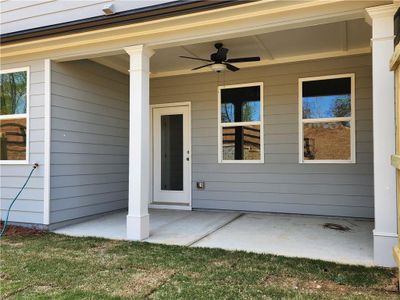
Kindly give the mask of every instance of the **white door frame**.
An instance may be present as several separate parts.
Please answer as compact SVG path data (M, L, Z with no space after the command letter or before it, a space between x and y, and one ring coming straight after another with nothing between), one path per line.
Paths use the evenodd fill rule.
M150 199L149 208L165 209L182 210L192 210L192 159L191 128L191 102L187 101L188 102L177 102L161 104L156 104L150 105L150 128L151 132L150 145L151 150L150 169L151 182L150 187ZM188 205L179 205L157 204L153 204L154 196L154 161L153 162L154 157L153 136L154 132L153 123L153 110L157 108L179 107L180 106L184 106L188 107L189 115L188 117L189 135L188 147L190 152L189 157L190 160L188 173L189 179L190 184L188 193L189 197L189 201Z

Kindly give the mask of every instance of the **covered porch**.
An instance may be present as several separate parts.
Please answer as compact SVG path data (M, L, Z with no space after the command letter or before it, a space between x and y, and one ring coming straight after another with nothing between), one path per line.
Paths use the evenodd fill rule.
M62 121L53 123L55 140L52 161L54 179L51 186L50 222L63 225L76 221L80 223L55 230L60 233L203 247L213 247L329 260L345 263L391 265L390 250L396 239L394 188L394 173L388 161L395 141L387 141L394 127L390 89L394 88L391 72L383 68L390 57L393 5L382 9L374 8L366 12L364 7L351 7L341 13L336 6L327 18L324 7L320 7L307 18L300 19L291 11L287 13L288 22L277 26L274 22L246 31L238 24L215 36L210 28L197 38L187 31L184 37L170 41L163 35L158 41L126 42L110 51L97 53L90 49L78 54L54 59L54 109L52 113ZM350 112L334 121L316 120L321 123L346 124L345 151L343 157L306 162L317 154L307 149L314 146L304 135L302 101L301 84L311 79L315 81L346 78L350 84L346 92L352 100ZM259 87L257 116L253 122L238 122L252 139L247 146L259 155L252 161L230 162L244 156L243 140L233 147L224 141L235 134L221 126L221 88L244 87L255 84ZM162 170L162 117L182 115L182 137L179 157L181 170L177 173ZM261 61L241 64L238 72L215 73L209 68L190 70L199 66L198 62L179 58L185 56L207 59L217 41L230 49L229 57L260 56ZM84 93L57 98L65 82ZM223 158L233 148L243 150L241 154ZM327 227L329 223L345 226L342 232ZM67 142L80 143L80 149L68 148ZM175 144L176 131L168 136L170 145ZM68 110L70 121L65 118L60 108ZM111 213L88 221L84 220L103 213ZM73 166L64 167L66 156ZM181 182L173 182L178 176Z
M278 214L207 211L185 211L150 209L150 237L142 241L146 242L195 247L207 247L295 257L318 259L340 263L372 266L373 262L373 240L371 232L374 227L372 220L363 219L341 218ZM126 240L126 211L121 211L77 224L55 230L56 233L74 236L87 236Z

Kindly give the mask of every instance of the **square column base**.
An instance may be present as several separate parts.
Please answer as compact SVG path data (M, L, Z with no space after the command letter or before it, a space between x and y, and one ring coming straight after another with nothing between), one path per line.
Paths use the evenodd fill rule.
M389 267L395 267L396 265L394 258L391 254L393 253L393 249L397 244L398 239L396 234L389 234L375 233L374 231L374 264L378 266Z
M149 214L142 216L137 216L127 215L127 239L130 240L137 240L137 241L145 239L149 237Z

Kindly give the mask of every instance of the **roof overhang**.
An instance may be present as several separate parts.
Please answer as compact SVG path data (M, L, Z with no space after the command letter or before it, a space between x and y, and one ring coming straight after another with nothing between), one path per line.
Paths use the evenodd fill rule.
M129 46L143 44L156 50L171 47L239 37L255 34L280 31L290 29L324 24L362 18L365 16L365 8L387 4L389 0L363 1L331 0L327 1L321 0L295 1L261 0L263 1L235 1L235 5L226 4L228 6L184 14L134 23L130 22L123 25L109 26L81 32L72 32L11 42L0 45L0 56L3 64L18 61L22 59L29 60L46 58L58 61L64 61L114 55L124 53L123 48Z
M124 11L111 15L98 16L69 22L62 23L3 34L0 35L0 44L3 45L16 42L24 41L37 38L45 38L65 34L69 34L95 30L111 27L120 26L128 24L132 24L182 15L216 9L241 4L244 2L240 0L221 0L215 1L193 0L186 0L184 1L176 1L130 10ZM259 0L249 0L248 2L254 2Z

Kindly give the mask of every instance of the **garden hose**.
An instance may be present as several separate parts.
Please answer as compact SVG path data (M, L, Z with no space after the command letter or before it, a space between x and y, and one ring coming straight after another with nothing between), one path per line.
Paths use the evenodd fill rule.
M2 238L5 232L9 217L10 211L14 203L22 192L26 186L32 175L34 171L39 165L38 163L34 163L32 169L30 172L24 184L20 190L11 203L8 209L5 221L4 222L2 230L0 234L0 239Z

